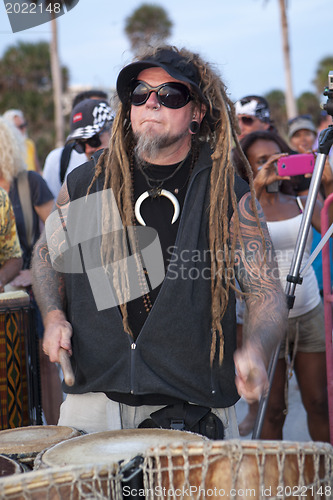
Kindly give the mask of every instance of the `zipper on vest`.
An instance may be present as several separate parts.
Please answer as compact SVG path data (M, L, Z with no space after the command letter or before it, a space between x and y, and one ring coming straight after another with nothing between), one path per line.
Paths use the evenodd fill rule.
M136 347L137 347L135 342L132 342L131 345L131 372L130 376L131 382L131 388L130 393L133 394L134 394L133 386L134 378L134 359Z
M211 383L211 394L214 398L216 394L216 384L214 374L214 370L212 365L210 369Z

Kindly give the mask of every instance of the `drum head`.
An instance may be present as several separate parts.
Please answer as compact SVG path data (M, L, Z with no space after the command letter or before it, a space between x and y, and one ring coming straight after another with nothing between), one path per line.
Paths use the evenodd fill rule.
M20 464L19 464L10 458L2 455L0 455L0 478L16 474L23 472L22 468L21 468Z
M40 458L41 466L46 466L53 467L58 466L90 464L113 463L130 460L136 456L142 454L148 449L154 446L173 443L181 443L185 441L203 441L205 438L196 434L181 431L158 429L128 429L126 430L110 431L86 435L72 439L68 442L59 443L45 451Z
M32 453L36 454L47 448L60 442L80 435L80 432L71 427L46 425L47 426L34 426L22 427L0 431L0 453L11 455L23 455Z

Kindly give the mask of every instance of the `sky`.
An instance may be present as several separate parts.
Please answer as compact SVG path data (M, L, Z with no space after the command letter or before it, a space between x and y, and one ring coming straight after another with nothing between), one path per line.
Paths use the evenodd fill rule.
M122 67L131 61L132 55L129 42L124 31L125 19L143 3L151 3L164 7L173 24L172 34L167 42L197 52L217 69L227 86L230 97L235 100L250 94L262 95L277 89L284 90L285 86L279 6L279 0L89 0L79 0L78 4L70 11L58 18L58 30L60 62L69 68L70 85L86 85L109 88L115 86L117 75ZM333 0L288 0L288 14L294 95L298 97L305 91L315 92L313 81L319 61L325 57L333 55ZM13 34L6 12L5 3L0 0L0 58L8 47L20 41L26 42L51 41L50 23Z

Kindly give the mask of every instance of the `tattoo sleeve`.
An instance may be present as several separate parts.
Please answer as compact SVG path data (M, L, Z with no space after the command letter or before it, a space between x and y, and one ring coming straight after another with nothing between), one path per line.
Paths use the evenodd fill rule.
M252 206L251 194L249 193L242 197L238 205L240 237L236 238L235 267L236 277L245 299L247 308L247 318L243 330L243 338L261 347L268 361L271 354L275 347L285 334L288 314L285 295L280 283L278 266L275 258L275 254L261 207L257 203L257 207L262 233L259 228ZM233 237L235 221L233 216L231 223L231 232ZM264 236L265 246L263 242L262 232Z
M48 312L55 310L64 310L65 304L65 298L64 275L54 269L52 265L51 252L47 241L45 229L35 246L32 261L32 272L33 288L34 294L42 315L44 319ZM52 248L58 249L58 253L61 254L61 250L65 243L63 229L66 223L66 216L69 204L69 197L66 185L64 184L60 192L55 208L59 213L59 226L55 227L51 235L52 241Z

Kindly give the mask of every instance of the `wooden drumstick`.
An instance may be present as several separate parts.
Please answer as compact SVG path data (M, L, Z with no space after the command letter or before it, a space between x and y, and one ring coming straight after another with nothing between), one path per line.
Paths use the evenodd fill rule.
M75 382L75 378L73 370L71 365L70 358L68 351L60 347L59 352L59 357L60 363L63 373L65 383L69 386L73 386Z

